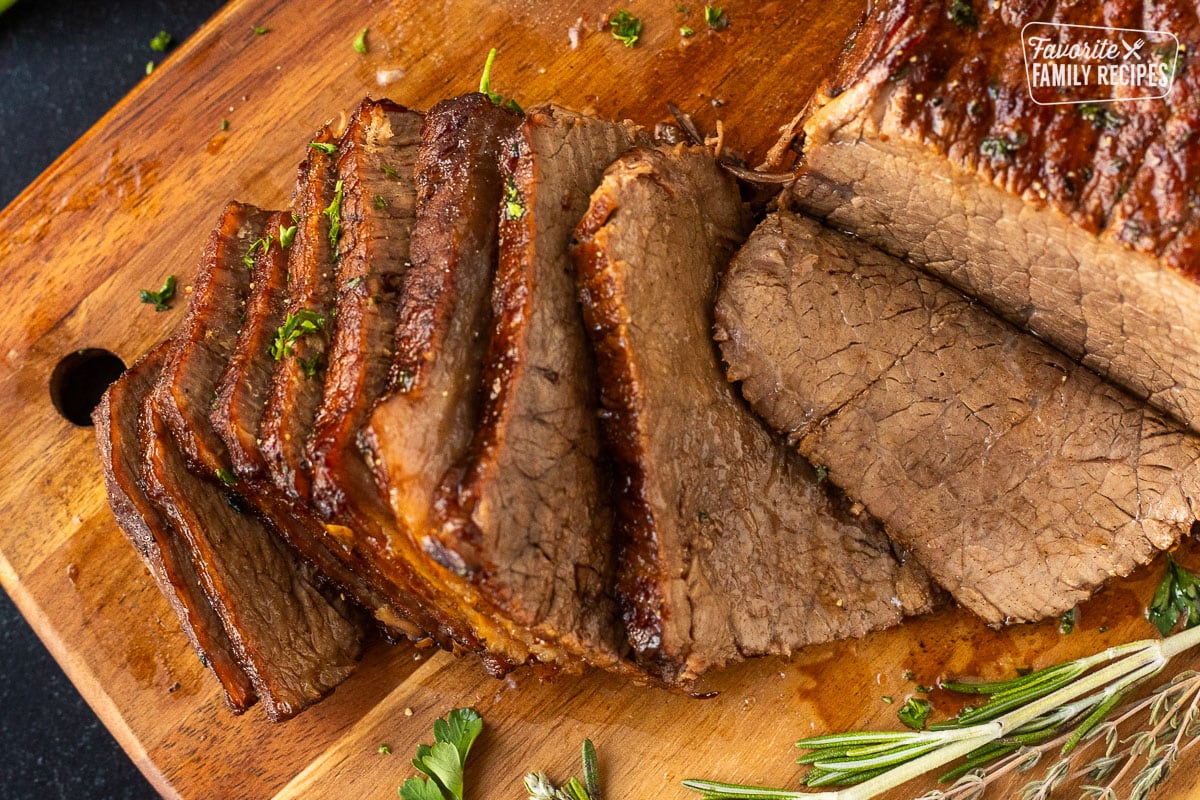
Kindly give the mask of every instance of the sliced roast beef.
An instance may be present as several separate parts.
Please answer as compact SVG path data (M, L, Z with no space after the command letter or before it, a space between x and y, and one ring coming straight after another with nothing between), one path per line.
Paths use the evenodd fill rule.
M360 628L316 589L317 576L297 559L259 519L240 508L240 499L215 484L192 473L181 449L161 416L152 392L142 412L141 431L148 493L188 543L200 580L211 602L222 619L234 649L272 720L287 720L328 693L352 672L360 651Z
M337 519L349 506L359 510L380 504L374 480L357 445L357 433L386 389L394 357L396 324L402 279L410 264L410 240L416 201L414 165L421 138L422 115L386 101L365 101L356 113L358 124L350 127L339 149L338 166L339 184L334 204L339 212L329 238L338 244L336 319L322 401L308 445L313 484L313 504L329 519Z
M1102 4L996 2L967 4L965 16L959 0L892 0L875 4L836 73L811 104L803 123L804 157L793 200L801 208L917 264L979 299L1014 323L1038 334L1102 375L1195 428L1200 426L1200 293L1196 256L1200 235L1194 188L1200 180L1200 150L1192 144L1200 70L1180 69L1167 98L1094 104L1037 105L1030 95L1021 41L1023 26L1035 20L1168 31L1184 43L1200 40L1200 20L1163 0L1112 8ZM1175 50L1149 42L1138 56L1174 67Z
M560 663L571 653L599 666L616 667L624 639L610 590L613 565L611 542L612 516L600 458L594 371L578 305L568 246L573 229L608 164L632 146L645 141L645 133L630 123L614 123L552 107L529 110L504 159L505 194L501 209L499 262L493 296L495 321L483 372L484 407L469 454L448 476L437 500L439 524L425 544L444 565L472 578L489 601L525 630L539 660Z
M211 424L226 446L234 474L243 479L253 479L261 473L265 465L258 446L259 429L272 376L273 354L282 350L289 351L294 343L286 340L275 343L284 322L284 294L287 288L287 250L282 246L291 235L286 233L292 226L292 215L287 212L277 212L267 219L261 244L249 256L249 289L235 345L227 355L228 359L217 383L210 415Z
M297 334L282 349L271 354L275 360L270 391L259 430L260 450L273 484L289 498L306 502L310 496L310 472L305 449L322 397L327 361L326 352L335 296L335 251L330 242L330 216L327 212L335 196L337 141L327 125L313 138L295 195L296 231L288 258L287 295L284 320L291 320ZM364 123L357 115L349 123L351 129Z
M248 675L240 664L221 620L208 600L186 543L145 493L138 423L143 400L158 378L166 353L167 343L163 343L145 355L108 388L93 415L108 499L118 523L138 552L163 595L177 615L182 629L200 658L215 674L223 690L227 705L236 713L241 713L255 701L256 695Z
M637 149L611 165L578 229L575 253L587 326L597 357L606 438L620 467L619 599L631 642L650 671L671 683L687 683L706 670L752 655L788 654L805 645L856 635L897 623L906 611L923 610L931 602L926 580L897 558L877 522L836 509L805 462L763 427L726 381L710 331L718 275L750 230L750 221L736 185L706 149Z
M355 537L335 528L327 529L302 508L293 506L253 481L239 480L233 471L227 449L207 416L217 399L217 383L239 340L239 330L251 291L252 271L246 267L262 251L281 247L275 238L268 242L266 229L261 226L272 216L235 203L229 207L205 254L190 300L188 313L174 337L159 383L154 390L155 403L194 470L222 484L237 485L237 492L250 508L331 579L364 603L382 622L416 639L430 634L449 644L435 618L423 610L408 588L386 594L387 604L380 604L374 592L363 591L371 573L356 574L338 559L346 548L342 542Z
M423 124L415 168L417 195L411 247L412 266L403 276L392 373L393 394L377 407L360 434L382 494L388 499L396 525L375 557L383 562L402 560L429 584L439 606L457 613L492 658L503 658L510 666L526 662L529 649L505 629L504 620L480 598L472 583L430 559L422 550L422 540L429 529L434 492L448 468L465 455L479 416L480 374L491 325L489 298L495 268L498 212L503 194L499 166L502 139L514 131L521 117L493 103L483 94L473 94L441 102L429 111Z
M1010 326L956 290L859 241L785 211L766 220L738 254L723 281L715 315L731 380L740 380L747 400L772 426L788 434L802 453L828 470L829 479L866 507L958 600L990 622L1034 620L1072 608L1111 575L1124 575L1188 532L1200 503L1200 436L1052 349L1038 338Z

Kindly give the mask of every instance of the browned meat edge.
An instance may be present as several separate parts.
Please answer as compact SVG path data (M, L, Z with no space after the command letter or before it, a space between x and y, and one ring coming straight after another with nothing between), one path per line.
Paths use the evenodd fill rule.
M186 543L145 494L138 423L142 402L160 373L168 345L164 342L143 356L109 387L93 414L108 500L119 525L136 550L179 620L181 628L201 660L216 675L229 708L239 715L257 699L248 675L239 663L223 624L205 594Z

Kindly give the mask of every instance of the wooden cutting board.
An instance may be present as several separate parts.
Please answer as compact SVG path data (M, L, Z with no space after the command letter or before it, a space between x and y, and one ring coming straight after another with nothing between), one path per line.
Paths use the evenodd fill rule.
M705 131L722 119L728 145L758 159L824 73L862 9L857 4L729 3L729 29L709 33L698 5L685 15L671 3L632 3L646 25L637 48L627 49L598 27L612 7L590 0L545 5L529 0L347 3L342 0L234 1L188 41L0 215L0 415L0 508L0 581L101 719L158 789L170 798L395 797L416 743L430 740L431 722L454 706L474 705L488 722L469 769L471 798L521 798L521 776L534 767L561 778L578 770L578 746L585 736L598 743L608 798L689 797L678 781L689 776L795 785L793 741L803 735L861 725L896 726L895 708L915 687L944 675L1004 675L1152 634L1141 613L1160 571L1156 565L1085 606L1075 633L1063 637L1054 622L992 632L962 612L946 611L864 640L811 649L790 661L769 658L728 670L710 681L717 696L702 700L627 685L600 673L543 683L528 673L495 682L473 662L404 646L377 646L335 695L290 724L270 725L256 708L239 719L223 709L215 682L202 668L106 507L91 429L68 423L50 402L50 377L61 359L82 348L107 348L129 364L179 322L186 295L166 314L138 302L138 288L155 288L172 272L188 285L202 244L228 198L276 208L287 201L304 142L319 125L367 95L384 95L417 108L474 88L488 48L499 47L494 85L525 105L548 100L650 125L665 118L667 100L693 113ZM1198 770L1183 763L1162 797L1191 797ZM368 26L369 54L356 54L351 41ZM677 31L685 24L697 32L686 40Z

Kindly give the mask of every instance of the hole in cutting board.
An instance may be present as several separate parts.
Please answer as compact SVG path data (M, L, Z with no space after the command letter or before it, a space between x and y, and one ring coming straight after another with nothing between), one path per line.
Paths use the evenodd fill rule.
M126 367L119 357L107 350L99 348L87 348L72 352L60 360L51 375L49 389L53 405L65 419L77 426L92 426L91 412L99 403L105 389L125 371Z

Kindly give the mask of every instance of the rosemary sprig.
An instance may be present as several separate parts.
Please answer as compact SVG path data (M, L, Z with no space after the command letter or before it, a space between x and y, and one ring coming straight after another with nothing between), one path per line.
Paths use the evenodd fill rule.
M523 782L530 800L602 800L599 785L596 751L590 739L585 739L582 748L582 761L584 778L582 782L577 777L571 777L565 784L556 787L549 777L544 772L531 772L526 775Z
M1075 750L1103 734L1110 742L1103 760L1087 765L1093 772L1114 771L1121 762L1126 765L1109 785L1125 777L1128 765L1140 758L1147 763L1134 779L1134 798L1143 799L1167 774L1180 753L1200 735L1200 678L1169 684L1155 693L1159 700L1152 704L1151 729L1135 736L1124 754L1116 749L1121 740L1114 727L1145 706L1139 706L1106 723L1106 718L1136 689L1161 672L1174 657L1200 644L1200 628L1191 628L1167 638L1133 642L1006 681L962 681L943 683L944 688L988 697L981 706L965 709L955 718L918 731L855 732L814 737L796 743L809 751L799 761L811 766L802 781L809 788L843 786L833 791L809 792L736 785L694 779L684 780L684 786L701 793L706 800L770 799L775 800L867 800L962 758L964 762L941 777L955 783L945 792L929 794L930 800L975 797L1001 770L1006 774L1031 770L1042 753L1058 748L1062 758L1026 787L1025 800L1047 799L1054 788L1073 777L1071 757ZM1100 786L1096 798L1108 797Z

